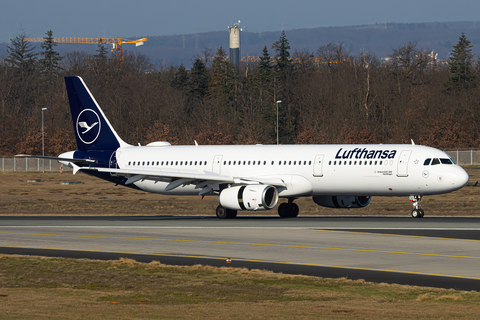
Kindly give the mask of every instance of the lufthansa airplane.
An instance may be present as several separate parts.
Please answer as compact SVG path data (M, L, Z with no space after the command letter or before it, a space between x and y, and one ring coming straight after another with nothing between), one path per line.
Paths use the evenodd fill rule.
M245 145L202 146L197 144L190 146L173 146L166 142L153 142L143 146L134 146L126 143L117 134L82 79L78 77L65 77L66 84L78 150L66 152L56 157L42 157L56 160L72 168L74 174L79 171L121 185L149 192L171 195L217 195L219 204L216 210L217 218L235 218L238 210L256 211L273 209L277 205L279 198L285 198L289 201L278 205L279 217L297 217L300 208L293 201L301 197L311 197L317 205L333 208L360 208L369 205L372 196L408 196L413 203L412 217L420 218L425 215L419 204L422 196L452 192L465 186L469 178L467 173L444 152L434 148L412 144L402 145Z

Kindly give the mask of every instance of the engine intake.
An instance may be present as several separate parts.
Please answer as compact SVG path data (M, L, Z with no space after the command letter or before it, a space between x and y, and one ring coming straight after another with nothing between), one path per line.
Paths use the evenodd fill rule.
M247 185L243 186L238 186L227 188L221 191L218 200L221 206L233 210L247 210L251 211L262 210L268 210L274 208L278 201L278 191L275 187L267 185Z
M370 196L314 196L313 201L318 205L331 208L359 208L367 206L370 202L371 198Z

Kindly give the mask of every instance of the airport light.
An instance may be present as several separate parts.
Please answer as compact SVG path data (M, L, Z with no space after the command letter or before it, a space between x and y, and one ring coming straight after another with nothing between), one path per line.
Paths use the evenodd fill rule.
M279 100L277 101L276 102L277 109L276 111L277 115L276 113L276 124L277 140L277 145L279 144L279 140L278 125L278 104L282 102L283 101Z
M47 108L43 108L41 109L42 113L42 158L44 155L44 111L48 109ZM44 159L42 159L43 165L42 173L44 173L45 169L45 166Z

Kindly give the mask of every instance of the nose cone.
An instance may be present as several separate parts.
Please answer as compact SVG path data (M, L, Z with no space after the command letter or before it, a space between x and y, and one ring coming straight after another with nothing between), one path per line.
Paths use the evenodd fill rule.
M456 165L455 169L457 169L452 172L453 173L452 186L454 190L457 190L462 188L467 184L469 180L469 176L467 172L461 167Z

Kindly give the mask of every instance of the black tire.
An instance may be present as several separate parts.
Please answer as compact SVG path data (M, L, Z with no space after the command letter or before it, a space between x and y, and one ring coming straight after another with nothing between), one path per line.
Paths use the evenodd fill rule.
M290 217L297 217L299 213L299 208L297 204L295 203L291 203L290 206L291 208Z
M281 203L278 207L278 213L281 218L285 218L289 217L290 207L288 203Z
M418 218L423 218L424 216L424 210L422 209L417 210L419 211L419 215Z
M227 219L228 217L227 213L227 209L220 205L216 207L216 214L217 218L222 219Z
M237 212L238 211L225 208L223 206L219 205L216 209L216 214L217 218L222 219L231 219L236 218L237 214Z
M413 211L412 209L411 216L414 218L418 218L419 216L419 211L415 209Z
M237 211L236 210L228 209L224 209L226 210L226 214L228 219L232 219L236 218L237 214Z

